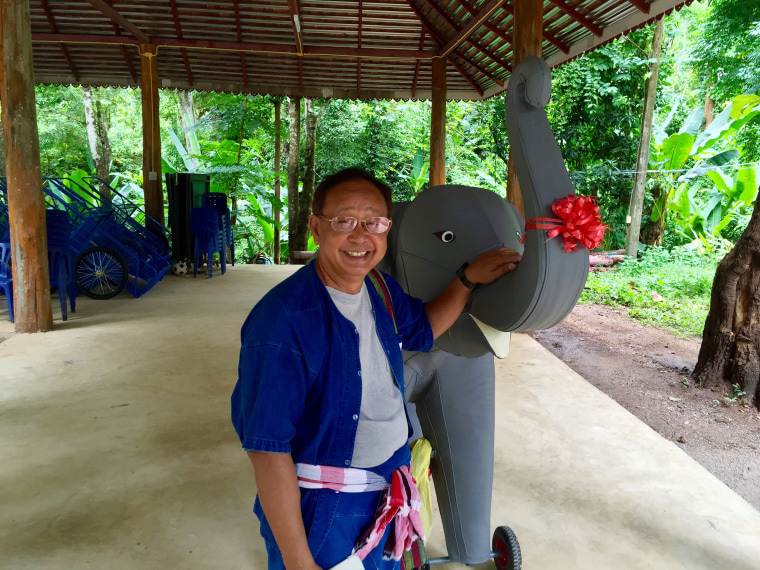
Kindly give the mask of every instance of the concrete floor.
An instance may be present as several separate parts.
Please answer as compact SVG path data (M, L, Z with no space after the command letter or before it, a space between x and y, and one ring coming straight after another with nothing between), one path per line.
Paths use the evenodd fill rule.
M250 511L255 493L253 473L229 421L229 396L235 382L240 327L251 305L268 289L294 269L288 267L238 266L210 280L169 276L140 300L124 294L108 302L79 298L79 311L49 334L14 335L2 302L0 311L0 357L0 567L12 569L266 569L256 518ZM760 513L678 449L586 382L529 337L514 334L510 357L497 363L497 441L492 524L512 526L520 540L525 569L760 569ZM439 521L428 544L432 556L444 552Z

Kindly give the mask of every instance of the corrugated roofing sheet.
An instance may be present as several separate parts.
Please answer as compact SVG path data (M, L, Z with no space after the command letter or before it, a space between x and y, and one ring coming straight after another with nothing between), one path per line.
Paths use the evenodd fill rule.
M140 85L139 43L158 45L158 69L162 87L261 94L351 98L429 98L432 58L443 52L449 62L447 76L448 96L453 99L478 99L502 92L510 74L512 62L513 1L483 0L205 0L30 0L35 76L37 83L78 83L134 87ZM555 67L685 4L691 0L543 0L543 57Z

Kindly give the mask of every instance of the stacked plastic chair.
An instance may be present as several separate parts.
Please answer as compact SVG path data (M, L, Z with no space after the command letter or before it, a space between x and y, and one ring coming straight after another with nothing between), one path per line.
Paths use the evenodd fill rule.
M73 258L71 244L72 223L68 212L60 210L47 209L46 216L50 285L57 286L63 321L67 321L67 297L71 307L71 311L76 312L75 307L76 287L74 283Z
M227 202L228 198L225 193L216 192L212 193L207 193L202 196L202 204L204 208L211 208L217 211L220 221L220 230L222 231L225 242L225 253L228 246L230 248L231 262L233 267L235 264L235 253L230 212Z
M222 274L226 273L225 236L220 230L219 216L216 210L211 208L192 208L190 230L194 236L193 258L194 266L194 276L197 276L197 270L202 254L207 254L207 267L208 277L212 278L213 260L213 254L219 252Z
M2 241L0 244L0 289L5 293L7 307L9 312L10 322L14 323L13 302L13 292L12 273L10 264L11 252L11 245L9 241Z

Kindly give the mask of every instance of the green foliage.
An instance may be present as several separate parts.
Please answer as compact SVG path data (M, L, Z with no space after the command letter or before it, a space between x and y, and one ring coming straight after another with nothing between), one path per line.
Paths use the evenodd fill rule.
M627 308L629 316L644 323L668 329L682 336L694 336L701 335L709 307L712 282L717 264L725 250L708 254L694 244L676 249L672 252L662 248L649 248L639 261L629 260L608 271L591 271L580 301L586 303L597 303Z
M710 0L709 9L700 20L701 41L696 44L693 55L701 77L701 88L712 96L719 104L728 100L737 92L742 92L760 83L760 0Z
M552 99L547 108L547 113L558 143L578 193L597 197L603 220L614 230L607 235L606 247L622 247L625 242L625 223L632 184L630 175L620 175L615 171L633 168L636 159L648 58L639 46L648 46L652 33L650 27L630 34L629 40L619 40L553 70Z
M729 170L715 167L725 167L739 158L739 151L734 149L720 150L721 143L760 113L760 96L748 94L735 97L705 130L700 133L698 127L702 121L703 111L700 107L692 111L679 132L662 139L665 129L658 129L659 136L655 136L650 157L650 168L664 170L652 176L652 182L661 190L660 199L652 207L651 219L656 222L663 213L664 205L672 212L676 230L688 239L703 238L707 235L718 235L737 216L747 215L751 210L757 191L756 165L746 165ZM679 172L687 162L697 163L683 175Z

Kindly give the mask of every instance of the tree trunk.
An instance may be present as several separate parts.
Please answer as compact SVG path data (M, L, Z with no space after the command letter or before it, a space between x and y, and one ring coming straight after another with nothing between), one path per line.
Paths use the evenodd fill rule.
M280 205L279 207L281 184L280 178L281 158L281 99L276 98L273 100L275 115L275 162L274 166L275 174L274 186L275 204L273 204L273 216L275 221L273 259L275 265L279 265L281 260L280 247Z
M641 240L644 244L656 246L662 246L663 236L667 218L666 212L667 202L667 196L670 189L657 186L651 190L653 198L653 204L647 208L645 213L650 216L656 205L662 213L656 221L650 221L641 233ZM626 255L628 255L628 251L626 247Z
M237 193L240 176L240 172L237 172L235 176L235 181L230 193L231 206L231 225L236 228L238 207L237 202ZM247 105L247 99L246 99L243 106L243 110L239 132L239 142L236 163L236 167L240 166L244 133Z
M296 251L306 251L307 249L309 231L308 222L314 191L315 169L316 127L316 116L314 112L312 99L304 98L304 121L305 137L304 160L304 171L301 191L298 201L298 213L295 225L295 241L290 246Z
M309 228L308 223L311 212L311 206L314 194L316 135L318 124L330 100L325 101L317 116L314 111L313 99L304 98L304 107L305 148L304 153L304 171L302 189L298 201L298 213L296 227L295 242L291 242L291 251L306 251L308 247ZM291 217L291 226L294 219Z
M111 159L111 147L108 135L108 125L102 103L97 90L92 91L89 86L83 85L82 89L87 133L90 151L95 167L97 177L107 184L109 180ZM110 200L111 194L109 187L101 183L99 187L100 193L106 200Z
M756 201L750 222L735 246L719 264L713 283L710 308L703 333L703 339L693 377L700 384L707 387L730 387L737 383L754 405L760 408L760 210Z
M642 213L645 194L646 175L651 141L651 134L658 79L659 64L664 26L662 17L656 23L651 49L650 58L654 60L650 67L645 89L644 106L633 188L629 207L628 220L629 224L626 235L626 255L635 258L638 252L638 246L641 228ZM649 243L647 236L651 231L649 227L645 229L643 239L644 243ZM662 231L659 235L660 245L662 240Z
M183 129L185 132L185 144L187 152L192 156L191 161L196 171L198 168L198 150L193 143L194 137L186 130L195 125L196 119L192 92L179 90L178 93L178 99L180 114L180 118Z
M705 99L704 110L704 117L705 123L704 128L707 129L714 119L714 115L715 101L711 97L707 96Z
M295 263L293 252L297 249L295 245L296 239L296 225L298 214L299 182L300 140L300 97L291 97L289 103L289 147L287 173L288 199L288 215L289 263Z

